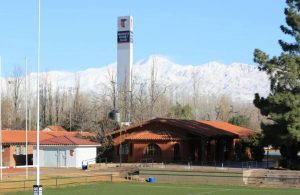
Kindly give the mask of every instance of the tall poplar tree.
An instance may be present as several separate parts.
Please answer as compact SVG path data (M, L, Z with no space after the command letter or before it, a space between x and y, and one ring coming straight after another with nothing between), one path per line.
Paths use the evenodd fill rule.
M290 42L279 40L279 43L282 49L282 54L271 58L265 53L257 48L254 52L254 62L258 63L260 70L265 71L269 75L271 92L266 98L258 96L260 95L255 93L254 105L259 108L262 114L268 117L268 122L263 122L261 126L263 131L265 144L280 147L281 153L286 160L286 167L295 168L295 166L299 160L297 154L300 150L300 69L300 0L286 0L287 7L285 8L284 12L286 20L286 25L280 26L282 32L292 38Z

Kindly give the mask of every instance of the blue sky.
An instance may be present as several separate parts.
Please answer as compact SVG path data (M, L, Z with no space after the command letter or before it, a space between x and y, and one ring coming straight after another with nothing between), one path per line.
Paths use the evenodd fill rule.
M259 48L272 55L280 54L280 48L277 43L279 38L287 38L281 33L279 26L284 23L283 10L285 6L285 0L253 0L249 1L233 0L187 0L183 1L165 0L154 0L148 1L134 0L120 1L112 0L108 1L92 0L42 0L41 51L41 70L57 70L76 71L94 67L99 67L116 61L116 34L117 28L116 24L117 16L127 15L131 14L134 18L134 62L146 58L152 54L160 54L168 57L176 63L197 65L213 61L225 63L239 62L253 64L253 49ZM14 66L23 66L26 55L31 66L35 66L36 62L37 18L37 0L0 0L0 53L2 57L3 67L5 74L12 72Z

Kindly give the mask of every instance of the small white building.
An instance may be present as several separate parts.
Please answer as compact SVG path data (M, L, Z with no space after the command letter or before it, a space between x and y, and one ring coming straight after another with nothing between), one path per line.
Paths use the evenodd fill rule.
M98 143L89 141L88 140L69 136L63 135L65 136L55 137L50 139L44 140L40 142L40 167L72 167L81 168L83 164L92 164L96 163L97 151L97 147L102 146ZM33 163L35 166L36 162L36 144L33 148Z

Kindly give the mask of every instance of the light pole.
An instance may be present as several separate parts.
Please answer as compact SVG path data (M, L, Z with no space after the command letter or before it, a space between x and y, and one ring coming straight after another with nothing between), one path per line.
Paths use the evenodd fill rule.
M25 113L26 111L25 117L25 121L26 137L25 135L26 139L25 143L26 157L26 179L28 179L28 83L27 76L28 72L27 67L27 59L25 56Z
M40 124L39 119L40 121L40 116L39 104L40 102L39 97L40 93L39 88L39 80L40 62L40 24L41 6L41 2L42 1L38 0L38 24L37 43L37 117L36 126L37 130L36 145L36 185L33 186L33 194L36 195L42 195L42 185L40 185L40 164L39 160L40 154L39 155L40 143L39 145L40 138L40 134L39 136L40 130Z
M0 179L2 182L3 178L3 172L2 172L3 167L2 150L2 59L0 55L0 89L1 87L0 96Z
M72 130L71 121L71 107L72 109L71 100L71 87L69 90L69 95L70 97L69 102L70 100L69 107L69 127L70 131L69 129L70 133L72 131L71 128Z

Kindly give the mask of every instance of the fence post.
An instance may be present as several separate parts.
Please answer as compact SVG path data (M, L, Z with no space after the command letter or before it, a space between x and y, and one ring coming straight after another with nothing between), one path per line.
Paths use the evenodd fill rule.
M154 160L152 158L152 169L153 167Z
M113 182L113 174L109 175L111 176L111 182Z
M55 180L56 178L56 189L58 186L58 178L56 176Z

